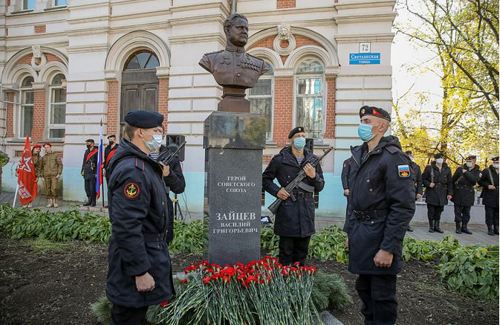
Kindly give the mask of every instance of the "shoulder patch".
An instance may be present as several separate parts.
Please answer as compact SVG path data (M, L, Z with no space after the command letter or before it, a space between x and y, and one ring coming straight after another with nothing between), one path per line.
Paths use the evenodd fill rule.
M398 173L399 177L403 178L407 178L410 177L410 173L411 174L409 165L398 165Z
M140 192L140 188L138 184L133 182L128 182L124 187L124 194L126 198L131 200L135 199L139 196Z

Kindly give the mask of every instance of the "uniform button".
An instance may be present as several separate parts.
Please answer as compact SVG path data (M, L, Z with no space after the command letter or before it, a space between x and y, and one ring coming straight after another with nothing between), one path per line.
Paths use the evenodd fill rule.
M374 190L371 188L368 190L371 192Z
M238 78L241 74L239 73L237 73Z
M369 183L370 181L370 179L367 179L366 182Z
M374 221L369 222L372 224L374 224Z

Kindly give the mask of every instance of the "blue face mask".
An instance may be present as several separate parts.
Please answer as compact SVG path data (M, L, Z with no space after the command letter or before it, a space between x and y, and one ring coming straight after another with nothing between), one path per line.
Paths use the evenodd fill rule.
M366 124L361 123L358 127L358 134L361 140L365 142L367 142L371 140L374 136L372 130L372 125Z
M144 141L145 144L148 149L152 152L158 152L161 146L163 138L162 135L153 135L151 140L149 141Z
M304 137L299 137L294 139L293 144L296 149L301 150L305 147L306 141Z

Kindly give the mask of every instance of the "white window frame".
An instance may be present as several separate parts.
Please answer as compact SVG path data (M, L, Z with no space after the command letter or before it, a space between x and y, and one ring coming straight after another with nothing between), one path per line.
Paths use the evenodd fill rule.
M53 3L53 7L57 8L58 7L66 7L67 5L68 0L65 0L66 3L64 4L58 4L56 3L60 0L54 0Z
M300 65L305 61L309 59L315 59L319 61L323 66L323 72L321 75L322 86L320 95L316 95L315 97L322 97L323 101L323 117L321 123L323 128L317 138L312 136L309 132L306 132L306 136L314 139L316 143L320 143L324 137L326 131L327 97L327 89L325 69L325 64L319 58L313 57L307 57L300 60L295 68L294 78L293 103L293 112L292 116L293 120L292 126L297 128L297 115L298 117L297 108L297 97L307 97L312 95L298 95L298 86L299 80L306 79L314 78L318 78L321 74L318 73L298 74L297 70Z
M273 68L273 74L263 75L258 80L269 79L271 80L271 91L270 95L250 95L250 89L247 90L247 95L249 100L252 98L258 99L261 98L271 98L271 123L270 130L269 134L266 134L266 142L268 143L272 142L273 138L274 122L274 108L275 98L274 94L275 94L274 88L275 84L274 71L274 66Z
M29 1L31 0L22 0L21 3L21 9L22 11L26 11L35 10L36 8L36 0L35 0L33 4L33 8L29 8Z
M21 80L21 88L20 86L19 91L20 101L19 110L15 110L18 112L17 115L18 118L17 129L18 138L23 139L26 135L27 134L22 134L24 130L24 113L25 107L29 106L33 108L33 113L34 115L34 91L33 86L29 87L23 87L22 84L25 79L29 77L27 76ZM25 104L25 97L28 92L29 92L33 93L33 103L31 104ZM31 127L31 133L33 132L33 124ZM30 138L33 135L29 134Z
M60 74L65 78L64 74L60 73L57 73L52 77L50 86L49 87L49 103L47 111L48 112L47 119L47 138L50 139L55 139L60 140L65 138L60 138L50 137L50 131L53 129L61 129L65 130L65 124L51 124L53 109L53 105L57 105L64 104L65 106L65 111L66 113L67 103L67 94L64 102L53 102L54 94L54 90L58 89L62 89L66 88L62 85L63 84L54 86L52 84L55 77Z

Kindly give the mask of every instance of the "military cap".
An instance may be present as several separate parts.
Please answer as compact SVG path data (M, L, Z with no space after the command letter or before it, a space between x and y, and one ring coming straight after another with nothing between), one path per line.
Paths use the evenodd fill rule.
M113 134L108 136L107 135L107 139L112 138L112 137L115 138L117 137Z
M162 125L164 118L162 114L155 112L145 111L141 111L135 110L137 111L130 111L125 117L125 122L132 126L139 128L152 128L157 127Z
M386 120L390 122L391 120L390 114L382 108L378 108L373 106L364 106L360 108L359 115L361 119L364 116L369 115L381 118Z
M436 159L443 158L443 154L439 153L435 153L437 154L434 154L434 159Z
M52 146L51 143L47 142L46 143L45 142L43 146L47 146L51 147Z
M95 143L94 139L89 139L91 138L87 139L86 138L85 142Z
M37 148L41 148L41 145L39 144L35 144L33 147L33 149Z
M470 155L466 157L466 160L475 160L477 158L476 155Z
M492 161L499 161L499 156L494 156L496 157L492 157Z
M295 128L291 130L288 136L288 139L291 139L296 133L305 132L304 127L295 127Z

